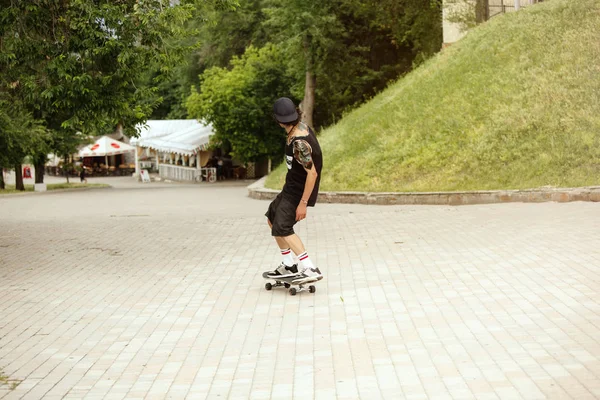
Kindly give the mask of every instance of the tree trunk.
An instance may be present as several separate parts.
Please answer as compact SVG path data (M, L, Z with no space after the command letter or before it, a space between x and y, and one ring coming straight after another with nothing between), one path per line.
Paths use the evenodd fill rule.
M24 191L25 189L23 181L22 169L22 165L20 164L15 164L15 186L16 190Z
M3 168L0 168L0 190L4 190L5 189L4 172Z
M309 126L313 127L313 117L315 101L315 97L316 77L314 73L314 66L313 55L311 49L311 39L309 36L305 36L303 42L306 64L305 89L304 98L302 101L302 105L303 121Z
M316 78L313 72L307 69L306 73L305 90L304 98L302 102L302 106L303 120L306 124L312 127L314 126L313 121L313 117L315 101L315 96Z
M489 0L477 0L476 5L476 21L478 24L486 21L489 20Z
M70 166L69 161L69 156L65 156L64 158L63 171L65 175L67 183L68 185L69 183L69 170Z
M40 184L44 183L45 163L43 162L39 162L35 164L35 182L36 184Z

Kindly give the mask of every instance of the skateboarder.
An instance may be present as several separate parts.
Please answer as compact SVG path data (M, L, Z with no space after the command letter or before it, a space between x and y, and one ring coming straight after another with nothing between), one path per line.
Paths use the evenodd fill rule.
M321 272L311 261L301 240L294 232L293 225L306 217L308 206L314 207L317 199L322 165L322 156L320 147L312 128L301 121L301 114L292 101L288 98L283 97L275 101L273 109L275 119L287 134L285 153L285 160L288 170L283 190L270 205L266 214L272 235L280 248L283 259L281 265L272 272L266 273L271 278L295 276L293 283L302 283L322 279ZM299 257L299 267L293 263L292 251Z

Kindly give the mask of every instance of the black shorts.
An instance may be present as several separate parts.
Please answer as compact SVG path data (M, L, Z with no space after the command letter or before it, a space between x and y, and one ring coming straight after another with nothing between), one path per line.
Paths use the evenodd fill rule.
M272 236L281 237L286 237L294 234L293 226L296 224L296 212L299 202L288 196L284 196L281 192L271 203L265 215L268 218L272 225Z

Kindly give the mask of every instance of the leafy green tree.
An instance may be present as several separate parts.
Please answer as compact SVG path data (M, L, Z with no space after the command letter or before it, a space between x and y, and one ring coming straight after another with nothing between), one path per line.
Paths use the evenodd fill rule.
M191 85L198 85L197 77L208 68L215 66L229 68L229 60L234 56L241 56L249 45L260 48L268 42L276 43L282 48L287 66L295 81L287 93L302 100L305 114L310 115L311 98L314 99L312 124L317 127L332 123L346 110L366 100L384 88L388 83L440 49L442 41L441 0L308 0L246 0L236 9L211 9L204 14L208 22L192 19L189 24L198 30L198 48L193 51L185 65L181 66L171 82L160 86L159 91L164 101L154 114L152 118L187 117L181 106L181 99L188 96Z
M334 2L318 0L265 0L266 12L269 18L265 23L276 40L283 45L287 53L290 67L294 70L300 70L304 76L304 93L301 106L304 120L308 125L313 126L313 114L315 106L315 94L317 75L328 49L341 41L344 33L343 27L333 10Z
M161 100L157 93L157 85L175 69L190 48L182 40L191 34L185 23L196 15L202 0L175 2L168 0L96 0L41 0L33 2L0 0L0 95L11 102L19 101L35 120L40 120L51 134L50 150L60 152L66 149L52 146L57 143L68 143L64 136L74 135L78 131L89 133L103 133L112 131L118 124L122 124L130 135L135 135L134 126L146 120ZM149 69L156 71L155 78L148 84L143 84L140 75ZM218 5L230 4L232 0L213 0ZM40 162L46 161L44 154L37 154L35 158Z
M199 90L194 88L186 103L190 116L210 122L216 133L214 139L231 147L231 153L243 162L253 161L266 157L273 157L280 159L282 155L284 136L281 129L272 118L272 107L275 100L285 94L289 93L289 88L294 84L294 79L287 70L284 56L280 48L270 44L260 49L250 46L242 57L234 57L231 63L231 69L216 67L208 69L201 77Z
M263 23L267 17L264 11L264 0L245 0L237 7L222 8L213 8L206 12L207 22L198 24L198 36L199 46L193 55L196 59L196 66L203 70L214 66L227 67L234 56L241 56L250 45L260 48L268 42L268 33ZM197 78L198 72L192 78Z
M416 61L420 62L438 52L442 46L443 25L442 16L443 0L370 0L372 8L377 10L376 23L380 26L389 29L394 42L410 48Z
M42 151L45 146L45 136L46 132L40 121L35 120L24 108L20 103L10 103L4 100L0 100L0 189L5 189L5 184L1 173L2 169L15 169L16 187L17 190L24 190L21 165L25 157L37 151Z
M60 128L54 131L51 140L51 147L54 153L63 159L63 173L68 184L69 180L69 173L74 167L72 156L81 145L89 144L91 141L89 137L81 132L73 132L69 129Z
M377 6L376 1L371 4L363 0L358 1L342 0L333 9L341 27L340 34L332 39L324 50L316 70L317 78L314 120L316 126L326 125L334 122L345 111L365 101L384 88L390 82L409 69L414 58L414 52L408 44L394 39L390 26L377 22L386 11Z
M329 123L347 107L363 101L385 87L387 83L410 69L413 62L423 60L440 49L442 40L441 0L264 0L265 12L270 18L265 22L270 39L284 45L290 67L298 76L304 75L303 84L299 82L295 88L302 87L304 91L302 106L307 124L314 125L313 112L322 112L318 122Z
M215 66L222 67L228 67L233 56L242 56L249 45L260 48L267 43L266 34L262 24L266 17L261 7L262 0L245 0L239 4L232 2L222 2L215 4L205 4L200 15L197 15L188 22L187 28L194 34L184 40L185 44L195 46L184 62L176 67L175 73L168 80L161 82L158 86L157 94L161 97L162 102L153 112L151 119L179 119L188 118L185 101L190 94L191 87L198 85L198 76L207 69ZM155 79L154 73L149 79Z

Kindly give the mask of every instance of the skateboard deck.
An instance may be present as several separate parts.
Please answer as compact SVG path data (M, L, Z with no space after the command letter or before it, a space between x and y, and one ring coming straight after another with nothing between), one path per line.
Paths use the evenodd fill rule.
M311 293L316 293L316 287L311 284L319 281L321 279L315 279L307 282L299 283L292 283L293 280L298 278L296 276L284 277L271 277L267 276L268 272L264 272L262 276L265 279L276 281L274 284L269 282L265 284L265 290L271 290L277 287L284 287L289 290L290 295L294 296L298 293L304 291L308 291ZM297 286L299 288L291 287L293 286Z

